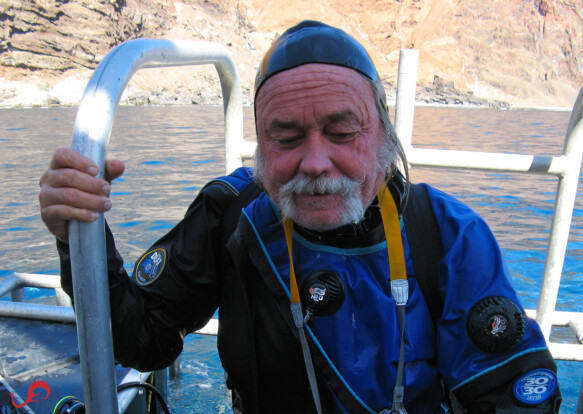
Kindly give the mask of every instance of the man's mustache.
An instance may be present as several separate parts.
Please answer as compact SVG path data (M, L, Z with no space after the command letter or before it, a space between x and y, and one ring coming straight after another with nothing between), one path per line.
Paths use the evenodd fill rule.
M352 178L344 176L338 177L321 176L317 177L294 177L280 188L279 193L282 194L296 195L300 194L307 195L315 195L338 194L343 196L347 196L352 194L359 189L365 179L364 177L360 178Z

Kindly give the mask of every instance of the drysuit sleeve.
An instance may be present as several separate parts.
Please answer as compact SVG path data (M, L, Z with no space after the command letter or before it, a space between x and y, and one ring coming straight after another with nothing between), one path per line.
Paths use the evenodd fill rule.
M468 413L477 414L495 413L500 414L541 413L550 414L559 413L559 409L562 399L556 377L556 365L548 350L521 355L507 363L480 376L474 380L469 381L456 389L454 394L461 403Z
M526 315L511 279L509 271L499 246L487 223L466 205L434 189L430 189L433 210L440 228L442 241L445 253L439 264L439 289L444 302L442 315L437 325L438 339L438 368L446 385L469 413L557 413L561 400L556 373L556 365L549 352L544 338L537 323Z
M173 229L159 240L137 261L133 275L129 277L123 266L123 261L116 249L111 231L106 227L106 235L112 326L115 359L121 364L145 371L160 369L172 363L182 351L185 335L203 327L212 317L218 306L219 294L221 287L224 246L222 246L221 220L227 207L237 196L232 187L215 183L203 188L182 219ZM72 297L72 279L68 245L57 242L61 262L62 288Z

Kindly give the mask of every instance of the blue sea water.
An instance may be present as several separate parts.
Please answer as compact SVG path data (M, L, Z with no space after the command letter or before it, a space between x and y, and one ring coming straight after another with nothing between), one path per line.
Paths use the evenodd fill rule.
M199 190L208 180L224 173L224 154L222 138L222 107L119 108L109 148L109 156L126 161L126 173L113 184L112 196L114 208L107 216L129 273L133 263L145 249L178 221ZM58 274L59 265L52 238L41 223L37 199L39 177L46 168L52 152L59 146L70 146L75 112L74 108L0 110L0 280L11 272ZM542 276L557 184L556 177L414 168L411 173L413 181L429 183L463 200L485 217L498 239L525 307L535 308ZM415 119L413 144L420 147L544 155L561 155L569 113L548 111L504 111L452 108L417 108ZM216 349L216 339L211 336L189 335L182 360L184 374L169 385L169 400L173 413L231 412L228 395ZM580 181L557 305L558 310L583 312L583 183ZM583 363L558 361L560 382L564 398L562 413L574 413L583 376ZM51 301L49 293L42 289L26 289L27 299L38 301ZM251 109L245 111L245 137L254 137Z

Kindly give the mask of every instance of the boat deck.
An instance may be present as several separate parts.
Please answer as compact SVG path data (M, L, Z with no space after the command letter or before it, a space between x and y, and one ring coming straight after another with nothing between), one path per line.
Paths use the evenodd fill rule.
M83 400L83 384L81 372L76 327L74 323L68 323L7 317L0 317L0 413L54 414L55 406L64 398L72 396ZM115 364L116 379L118 386L132 370ZM130 413L146 412L138 407L145 403L137 398L125 412ZM30 401L25 407L17 410L13 404L10 395L15 392L14 398L16 405L21 405L26 401ZM49 393L42 387L33 387L36 381L42 381L49 387ZM29 400L35 395L34 402Z

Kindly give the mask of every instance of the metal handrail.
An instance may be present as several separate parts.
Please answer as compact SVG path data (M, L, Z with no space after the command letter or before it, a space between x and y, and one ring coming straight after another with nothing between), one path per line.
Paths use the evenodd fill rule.
M226 170L242 164L238 153L246 147L243 140L242 105L237 71L231 55L224 46L208 42L138 39L123 43L112 50L98 66L90 80L80 103L75 123L72 148L92 159L99 168L99 176L103 179L107 145L113 122L114 114L124 89L135 72L143 68L209 64L214 64L217 69L222 89L225 119ZM79 347L86 411L94 414L118 412L110 317L106 248L103 213L93 223L69 222L69 238Z
M411 142L418 55L415 50L402 50L400 56L397 107L395 113L395 129L405 149L408 163L413 166L434 167L504 172L513 172L554 175L559 177L559 181L551 231L542 282L537 305L536 318L547 341L549 341L551 329L556 313L555 308L577 189L583 155L583 87L579 93L569 122L562 156L548 157L528 155L414 148ZM576 345L570 359L581 360L583 345ZM554 349L567 349L564 347L555 345ZM561 357L566 358L565 352L560 352Z

